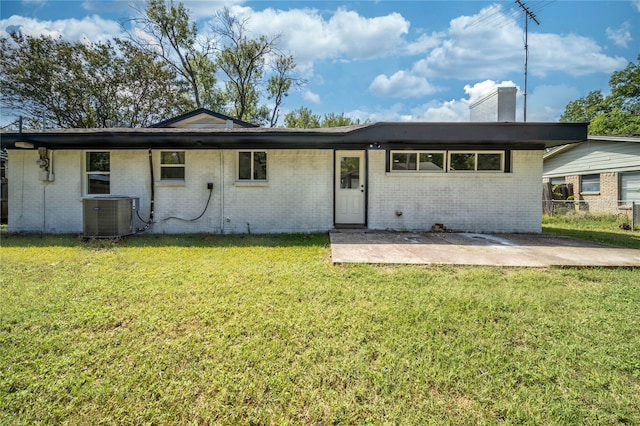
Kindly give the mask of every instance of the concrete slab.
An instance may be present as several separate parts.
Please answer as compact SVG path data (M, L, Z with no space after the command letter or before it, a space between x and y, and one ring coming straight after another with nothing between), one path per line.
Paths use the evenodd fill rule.
M464 233L421 233L357 230L338 230L330 232L332 259L333 264L348 263L415 264L445 264L542 267L557 266L589 266L640 267L640 250L628 249L560 236L544 234L486 234Z

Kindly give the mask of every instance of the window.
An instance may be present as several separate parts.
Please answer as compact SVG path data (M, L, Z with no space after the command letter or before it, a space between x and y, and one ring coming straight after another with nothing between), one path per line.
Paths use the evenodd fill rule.
M110 194L110 152L86 152L86 184L87 194Z
M565 184L566 182L565 177L553 177L549 179L552 186L557 185Z
M445 170L444 166L445 152L391 152L391 170L396 171L409 171L432 172L441 172Z
M581 177L581 185L580 192L600 192L600 174L594 174L592 175L585 175Z
M449 171L503 171L504 167L504 152L449 152Z
M238 180L250 180L267 181L267 153L263 151L243 151L238 153Z
M160 180L184 180L185 176L185 151L162 151L160 154Z

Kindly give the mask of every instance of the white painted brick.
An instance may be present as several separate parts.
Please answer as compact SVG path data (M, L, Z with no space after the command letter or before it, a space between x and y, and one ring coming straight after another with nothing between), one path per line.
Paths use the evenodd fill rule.
M538 151L512 151L512 173L426 173L422 174L370 173L368 216L370 229L417 230L430 230L433 224L441 223L451 230L478 232L541 232L540 178L542 171L542 153ZM381 151L371 151L369 157L369 170L385 170L385 153ZM397 216L395 211L401 211L403 216Z
M333 151L310 150L268 150L268 183L265 187L236 185L236 150L186 150L185 182L179 186L162 184L155 169L155 224L147 231L157 233L227 233L308 232L325 231L333 228ZM484 232L541 232L540 180L542 172L542 153L538 151L513 151L513 173L485 174L442 174L416 175L385 173L385 155L383 151L371 151L369 155L368 226L373 229L430 230L433 223L443 223L451 229ZM36 150L9 150L9 231L15 232L82 233L82 205L84 174L83 151L54 151L55 182L39 181ZM147 150L111 150L111 194L140 198L140 216L146 220L150 212L150 174ZM209 194L206 185L209 181L215 185L208 209L199 220L189 222L167 218L174 216L191 220L202 213ZM158 153L154 150L154 164L159 162ZM395 215L396 210L404 212L399 218ZM136 221L136 227L142 226L142 221Z

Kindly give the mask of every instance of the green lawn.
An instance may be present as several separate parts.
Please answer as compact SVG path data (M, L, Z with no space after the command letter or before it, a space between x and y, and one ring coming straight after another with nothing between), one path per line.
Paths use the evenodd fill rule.
M118 242L84 242L73 236L2 236L0 253L0 424L155 424L496 424L640 424L640 271L631 269L568 268L550 269L435 266L331 266L327 235L224 236L134 236Z
M625 230L620 227L623 224L630 224L630 220L626 216L622 216L603 214L592 214L588 215L572 214L565 215L543 216L542 223L543 232L552 234L563 235L586 240L602 243L616 245L623 247L640 249L640 224L636 224L636 231Z

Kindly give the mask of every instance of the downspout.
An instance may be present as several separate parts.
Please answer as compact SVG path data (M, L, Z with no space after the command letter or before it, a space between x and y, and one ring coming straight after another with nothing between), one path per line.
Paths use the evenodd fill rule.
M155 185L153 165L152 155L152 151L151 146L148 150L149 165L150 171L150 180L151 178L150 187L150 203L149 224L153 224L154 214L155 190Z
M223 235L224 233L224 225L225 221L224 214L224 195L225 191L224 182L224 153L222 149L219 150L220 154L220 234Z
M54 151L48 151L48 159L49 159L47 175L47 179L44 183L43 192L43 233L47 233L47 209L46 205L47 197L47 188L54 179L53 167L53 163Z

